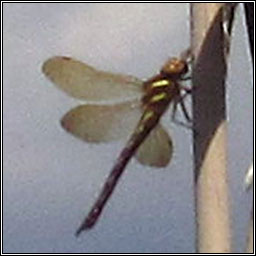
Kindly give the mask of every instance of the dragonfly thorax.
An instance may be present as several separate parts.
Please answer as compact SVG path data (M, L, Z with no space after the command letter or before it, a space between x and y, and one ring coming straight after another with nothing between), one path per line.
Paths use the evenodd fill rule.
M174 79L178 79L188 71L188 67L186 61L182 60L184 59L174 58L170 58L163 66L160 72L162 74L166 76L170 77Z

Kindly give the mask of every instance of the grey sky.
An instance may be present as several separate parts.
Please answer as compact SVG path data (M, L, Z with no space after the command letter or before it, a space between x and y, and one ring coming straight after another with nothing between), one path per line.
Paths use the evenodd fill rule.
M134 160L130 163L115 192L95 229L75 239L74 232L92 205L119 152L124 145L124 141L98 145L86 144L71 136L60 127L59 120L69 109L80 104L78 100L72 99L60 91L45 78L41 72L41 65L48 58L55 55L71 56L103 70L125 73L144 78L152 76L169 56L175 56L189 46L189 4L150 3L132 4L103 4L5 3L3 8L4 50L3 88L4 96L4 160L3 165L4 187L4 242L4 253L54 253L110 252L114 253L151 252L194 252L195 227L193 206L192 153L191 132L174 124L170 124L168 114L163 121L169 128L175 144L175 150L172 163L166 169L156 169L142 166ZM228 89L229 131L229 167L231 190L232 216L235 252L242 252L251 200L251 193L245 193L242 182L245 171L252 159L253 149L252 139L253 129L252 105L253 106L252 72L250 64L247 40L242 20L243 12L239 9L235 24Z

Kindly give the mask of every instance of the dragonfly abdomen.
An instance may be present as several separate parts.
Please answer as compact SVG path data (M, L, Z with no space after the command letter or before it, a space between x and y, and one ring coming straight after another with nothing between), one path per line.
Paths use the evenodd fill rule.
M128 142L126 146L122 151L119 156L102 189L98 199L91 210L86 218L79 228L76 233L77 236L84 230L92 228L98 219L107 201L110 197L114 190L118 181L126 166L136 151L139 146L144 140L146 138L150 131L149 129L143 129L138 136L135 132L131 137Z
M152 130L158 123L161 116L169 104L170 100L166 101L166 94L162 92L162 94L157 94L151 99L152 104L147 104L143 114L133 134L132 134L125 147L120 154L99 196L99 198L78 230L77 229L76 235L79 235L82 231L93 227L101 213L104 206L107 201L110 197L114 190L118 181L126 166L139 147L147 137ZM159 109L156 108L156 102L161 107L161 111L159 113Z

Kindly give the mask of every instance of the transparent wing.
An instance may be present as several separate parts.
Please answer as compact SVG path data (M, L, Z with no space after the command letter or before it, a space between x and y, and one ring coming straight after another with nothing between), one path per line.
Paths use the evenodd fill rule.
M42 70L45 75L61 89L69 95L73 97L90 101L100 101L119 100L140 98L142 91L142 81L132 76L126 76L119 74L114 74L97 70L86 64L70 58L57 56L49 59L43 64Z
M142 115L142 110L140 101L133 101L120 104L110 105L82 105L74 108L67 113L61 120L62 127L67 131L77 137L87 142L92 143L106 142L115 140L128 139L134 131ZM139 148L136 154L136 158L141 164L158 167L165 167L169 162L172 155L172 142L167 132L159 124L149 135Z
M136 154L136 158L141 164L146 165L158 167L162 167L166 166L170 162L172 155L173 150L173 146L172 141L165 129L159 125L149 134L149 135L144 142L139 148Z
M75 108L71 110L62 118L61 123L64 129L81 139L88 142L92 142L96 143L101 142L106 142L114 140L118 140L123 138L127 138L134 130L141 116L141 110L140 101L133 101L120 104L110 105L82 105Z

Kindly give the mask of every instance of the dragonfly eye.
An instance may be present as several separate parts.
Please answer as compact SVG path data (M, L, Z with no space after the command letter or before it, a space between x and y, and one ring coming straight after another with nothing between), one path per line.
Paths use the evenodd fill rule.
M167 75L172 75L179 76L185 74L188 70L187 64L184 60L176 58L172 58L168 60L162 68L161 71L161 73L163 73Z

